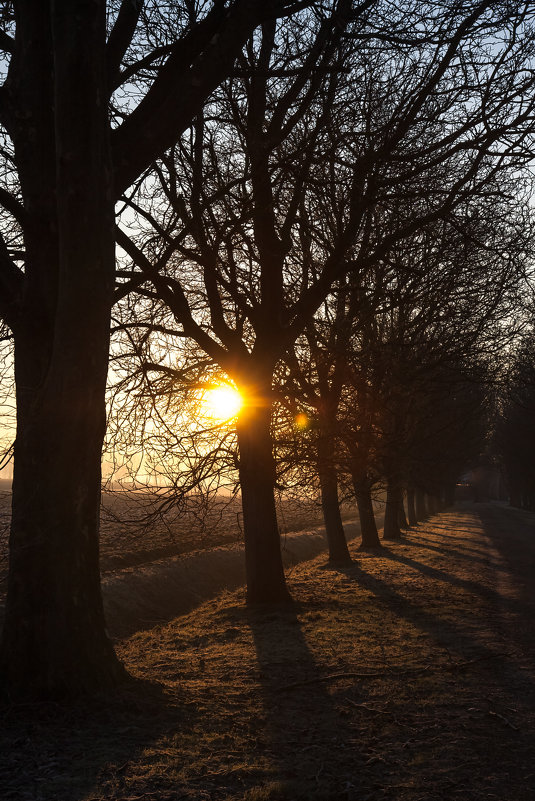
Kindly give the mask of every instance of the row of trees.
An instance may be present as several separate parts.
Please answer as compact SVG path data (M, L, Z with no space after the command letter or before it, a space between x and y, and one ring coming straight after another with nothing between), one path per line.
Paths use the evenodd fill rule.
M211 104L152 175L124 201L135 215L118 235L127 257L122 276L132 292L147 301L143 341L158 315L158 334L169 337L144 366L180 381L185 369L175 362L176 338L188 337L235 382L248 402L237 424L240 478L248 570L248 594L252 602L286 599L273 492L276 471L271 434L273 393L277 370L285 363L287 376L278 392L285 398L312 406L317 420L317 462L332 559L349 558L337 508L333 459L339 445L335 432L348 370L361 385L352 403L357 412L369 384L370 438L379 425L384 428L381 476L389 473L386 536L398 535L397 516L406 467L405 444L416 383L431 385L433 371L441 382L458 380L466 363L478 364L478 350L491 347L490 327L507 312L506 293L523 269L528 249L527 215L515 170L524 158L522 136L506 154L500 129L478 130L472 108L452 126L452 102L458 102L457 83L467 68L432 44L407 76L407 60L415 42L389 49L357 39L362 19L337 26L323 52L331 67L318 57L319 39L325 40L325 25L309 30L309 48L303 57L303 21L285 25L284 48L273 24L263 26L239 62L240 70L213 95ZM371 466L358 450L364 476ZM481 102L481 83L469 99ZM358 493L366 505L370 485ZM503 95L496 99L503 122ZM129 306L125 323L132 337ZM383 405L382 420L377 422L378 404ZM392 135L404 123L403 137ZM477 62L479 81L484 64Z
M314 446L326 513L334 508L336 454L344 452L358 497L378 472L388 480L386 535L395 537L401 488L418 486L443 437L462 436L459 420L481 402L472 382L501 333L499 325L528 254L521 174L529 155L533 99L531 12L529 2L428 3L405 0L395 9L379 0L186 2L79 2L75 9L64 0L35 5L21 0L5 9L1 42L9 66L2 90L3 225L0 246L0 312L14 339L17 419L9 582L0 669L12 693L85 691L121 680L122 672L105 633L98 574L98 520L101 448L105 429L105 392L112 306L115 356L125 336L138 355L149 344L153 354L141 370L183 379L199 368L176 359L177 342L189 341L237 384L247 401L237 421L238 469L243 509L249 601L287 600L273 492L277 474L271 428L275 388L286 402L303 404L318 418Z
M413 273L385 264L355 285L349 278L338 282L324 304L276 370L273 378L271 431L274 438L276 487L301 492L320 491L332 561L349 560L338 502L339 490L358 504L364 547L380 545L372 509L372 490L387 483L386 537L399 537L401 496L406 490L410 523L416 521L415 490L449 498L462 468L478 457L487 429L487 388L492 372L490 362L512 335L511 326L500 326L516 303L518 280L527 243L527 226L517 258L512 259L513 245L518 246L521 229L517 223L503 240L506 226L501 229L488 216L487 248L484 256L474 247L472 260L462 238L462 268L451 243L449 254L443 237L434 268L426 246L426 272L416 269L416 243L412 251ZM167 494L158 488L155 495L164 509L194 488L216 493L224 481L235 482L238 463L235 439L227 424L202 429L184 410L195 410L203 380L207 381L207 364L199 350L176 349L180 330L171 331L172 320L148 316L141 327L126 323L120 334L127 334L129 347L118 347L114 367L121 365L123 375L113 398L110 435L118 452L144 455L157 471L166 472ZM491 232L498 258L492 263ZM503 248L508 246L508 258L502 259ZM177 364L168 364L169 353ZM139 469L140 459L130 461ZM139 426L130 425L137 416Z
M506 388L497 401L495 429L493 452L498 464L503 472L510 499L511 505L535 511L535 471L533 461L533 451L535 444L535 359L533 330L529 325L529 332L525 334L520 344L513 352L507 366L504 383Z

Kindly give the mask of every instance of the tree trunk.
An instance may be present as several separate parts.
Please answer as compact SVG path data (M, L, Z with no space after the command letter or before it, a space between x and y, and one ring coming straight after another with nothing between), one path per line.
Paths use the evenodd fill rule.
M360 520L361 538L361 548L382 548L377 528L371 495L371 489L368 481L353 474L352 479Z
M37 13L27 8L25 22L17 32L20 58L26 67L18 72L18 95L26 100L33 123L12 127L28 221L24 231L27 254L24 326L15 334L15 375L17 386L17 436L15 450L9 577L0 665L7 690L12 696L53 697L83 693L113 685L126 676L106 634L100 587L98 540L102 442L105 430L105 391L108 357L110 316L114 276L114 224L104 67L105 3L56 1L52 12L44 2ZM42 71L38 87L31 86Z
M286 586L282 561L274 495L275 471L270 427L271 409L267 403L265 406L246 406L238 418L237 430L240 460L239 471L243 513L247 587L247 603L278 603L292 601Z
M425 500L425 495L422 489L417 488L415 491L415 506L416 516L419 521L425 521L428 515Z
M328 434L320 434L318 442L318 471L320 482L322 507L329 552L329 559L330 563L348 564L352 562L348 548L340 512L338 497L338 482L336 470L334 464L334 442L332 437Z
M395 479L390 479L387 484L387 492L385 512L383 538L387 540L395 540L401 538L401 532L399 524L399 515L400 503L402 499L402 490L399 482Z
M98 546L101 448L105 425L104 384L102 375L99 383L89 365L97 352L96 335L83 349L78 336L78 370L66 354L54 353L49 375L41 393L35 393L33 406L18 398L18 430L15 451L9 578L0 665L9 693L14 697L28 696L47 697L82 694L113 685L126 675L115 657L112 645L106 634L100 587L99 556ZM29 354L19 343L16 350L16 376L21 377L27 360L34 362L35 352Z
M403 492L401 489L400 493L400 497L398 513L398 519L400 528L404 529L408 529L408 524L404 506Z
M414 488L409 487L407 491L407 504L408 522L411 527L417 525L418 518L417 517L415 505L415 492Z

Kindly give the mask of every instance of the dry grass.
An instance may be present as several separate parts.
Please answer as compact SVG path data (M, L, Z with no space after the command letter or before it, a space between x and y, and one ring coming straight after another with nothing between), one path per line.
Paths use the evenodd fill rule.
M502 556L493 549L478 518L470 511L444 513L376 554L353 550L355 565L342 571L327 568L323 556L293 568L289 581L296 602L293 608L245 610L242 590L225 594L185 616L117 643L117 651L137 681L116 695L75 709L11 707L5 711L1 739L0 798L56 801L147 800L275 801L391 799L395 801L513 799L531 801L535 796L533 651L515 635L527 609L511 582Z

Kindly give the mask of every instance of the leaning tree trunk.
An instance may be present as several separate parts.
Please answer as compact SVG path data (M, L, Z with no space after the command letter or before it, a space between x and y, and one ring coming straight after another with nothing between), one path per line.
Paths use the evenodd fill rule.
M408 522L411 527L417 525L417 517L415 505L415 492L414 488L410 487L407 490L407 512Z
M401 538L401 532L399 524L399 514L400 504L402 500L402 490L400 482L394 478L388 480L384 522L383 538L387 540L395 540Z
M359 514L361 534L361 548L378 548L382 547L379 537L376 523L371 494L371 489L368 481L354 474L352 474L352 481Z
M125 676L106 634L100 587L98 540L102 441L105 430L105 394L114 270L114 224L104 66L105 2L55 2L53 13L45 2L21 14L14 74L18 97L23 97L28 107L21 124L14 115L12 128L25 203L26 286L20 325L15 332L15 375L17 387L17 434L15 450L9 578L0 664L7 691L13 696L54 696L83 693L115 684Z
M239 453L239 473L243 514L247 586L247 602L251 604L288 602L292 599L286 587L280 545L280 540L274 496L275 472L270 425L271 421L271 406L267 404L263 406L246 406L238 417L237 430Z
M338 481L336 469L334 465L334 439L326 433L319 436L318 445L318 472L320 483L322 508L329 551L329 559L330 563L348 564L352 562L348 548L339 507L338 490Z

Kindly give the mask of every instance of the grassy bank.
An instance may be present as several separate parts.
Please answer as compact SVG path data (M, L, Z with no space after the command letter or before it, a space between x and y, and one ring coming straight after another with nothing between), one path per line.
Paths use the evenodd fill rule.
M533 799L533 667L516 645L504 608L500 584L507 580L504 566L473 512L448 512L407 533L407 538L376 553L359 552L353 545L354 566L340 571L326 567L324 555L291 570L289 581L296 604L291 608L245 610L242 590L225 594L171 623L117 642L118 652L136 681L112 698L102 698L88 706L3 709L0 786L1 798L69 801L205 799L233 801L290 801L294 799L397 799Z

